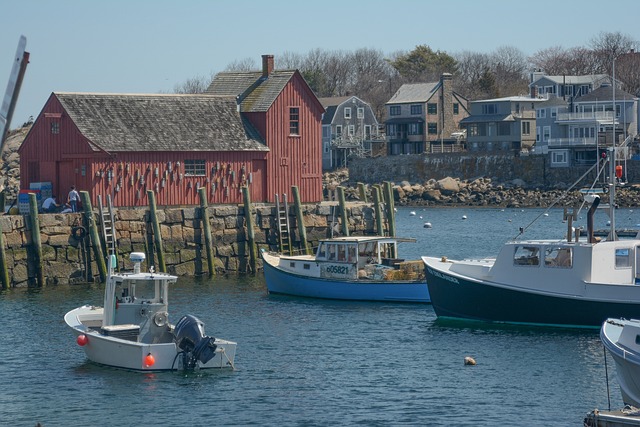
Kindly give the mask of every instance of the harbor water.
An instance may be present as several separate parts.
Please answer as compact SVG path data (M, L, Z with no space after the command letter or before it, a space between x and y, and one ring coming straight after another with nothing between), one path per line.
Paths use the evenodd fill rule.
M0 426L42 426L207 425L361 425L365 426L414 425L580 425L588 411L608 408L607 371L611 409L623 407L611 357L606 360L597 329L581 330L511 326L437 320L431 305L343 302L267 295L263 276L233 276L206 279L181 278L170 293L170 317L175 323L182 314L194 314L205 323L206 334L237 341L236 370L211 370L198 372L139 373L113 369L89 363L62 319L68 310L87 303L101 305L104 287L97 284L0 291L0 311L3 325L0 329ZM495 255L503 243L538 216L540 220L525 232L526 238L560 238L567 232L561 209L553 209L545 217L542 209L445 209L397 208L397 236L417 238L417 242L401 245L400 257L413 260L424 254L454 258ZM633 228L640 222L638 213L620 208L617 218L618 227ZM607 216L598 211L595 227L605 229ZM465 356L474 357L477 366L464 366ZM586 225L586 212L582 213L577 225Z

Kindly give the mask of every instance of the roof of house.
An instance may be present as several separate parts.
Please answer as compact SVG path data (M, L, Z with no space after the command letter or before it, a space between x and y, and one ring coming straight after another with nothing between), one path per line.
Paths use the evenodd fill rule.
M460 124L478 123L489 122L512 122L516 120L513 114L498 114L494 115L479 115L469 116L460 120Z
M94 149L110 152L115 151L268 151L259 134L247 120L243 119L237 111L235 97L223 97L207 95L167 95L74 93L54 92L55 96L83 135L95 145Z
M592 91L585 95L575 99L575 103L582 102L612 101L614 98L613 87L612 85L606 85ZM615 100L619 101L626 100L632 100L636 98L632 94L616 88L615 93Z
M387 103L388 104L408 103L417 102L427 102L437 90L441 82L434 82L432 83L419 83L403 84L396 92Z
M266 112L270 107L296 72L296 70L275 70L270 73L268 78L263 77L263 73L259 71L251 72L221 72L216 75L205 93L215 95L239 96L241 104L240 112Z
M547 79L552 81L557 84L564 84L573 85L588 84L603 80L610 78L607 74L594 74L592 75L582 75L576 76L564 75L554 76L546 75L542 75L529 85L534 87L539 80Z

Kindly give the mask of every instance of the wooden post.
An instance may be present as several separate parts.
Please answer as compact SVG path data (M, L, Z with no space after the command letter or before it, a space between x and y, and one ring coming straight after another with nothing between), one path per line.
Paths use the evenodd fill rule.
M344 189L342 186L338 186L337 188L340 210L342 226L342 231L344 236L349 236L348 218L347 215L345 198L344 193Z
M103 255L102 246L93 212L90 197L88 191L79 191L83 207L83 211L92 245L95 259L98 267L101 281L106 283L107 273L106 263Z
M294 201L294 207L296 216L296 220L302 248L306 255L311 255L310 247L309 249L308 244L306 231L300 198L298 186L292 186L291 188Z
M154 235L154 243L156 250L158 258L158 268L159 272L166 272L166 266L164 257L162 239L160 227L158 222L156 205L155 198L155 193L151 190L147 190L147 194L149 202L150 212L150 221L151 219Z
M385 199L387 211L387 218L388 224L389 236L394 237L396 236L395 229L395 213L393 192L392 187L390 182L387 181L384 183L385 187Z
M392 237L396 237L395 222L395 213L393 192L392 187L390 182L387 181L384 183L385 187L385 191L387 211L387 216L389 236ZM397 255L395 249L396 248L392 248L392 252L391 257L396 259Z
M4 214L5 210L5 206L6 198L4 191L0 192L0 215Z
M362 183L358 183L357 185L359 190L360 200L365 203L368 203L367 198L365 185Z
M245 219L247 226L248 241L249 247L250 263L250 267L253 273L257 273L257 252L255 243L254 230L251 201L249 189L247 186L243 186L242 188L244 203L244 209Z
M209 218L209 212L205 186L198 189L198 193L200 198L201 215L203 223L203 231L205 239L205 246L207 257L207 263L210 277L215 274L215 266L213 254L213 247L210 223Z
M29 193L29 209L31 232L33 248L34 248L36 267L36 284L39 288L44 286L44 278L42 264L42 250L41 241L37 199L35 193Z
M380 190L378 186L374 186L372 189L372 194L373 194L375 214L376 220L376 224L377 232L378 236L385 236L384 229L382 213L380 197Z

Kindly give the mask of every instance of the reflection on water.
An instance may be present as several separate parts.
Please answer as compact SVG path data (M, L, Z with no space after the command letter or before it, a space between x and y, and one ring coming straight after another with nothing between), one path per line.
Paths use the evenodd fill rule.
M39 290L12 289L0 292L0 313L4 313L1 333L0 384L4 384L0 420L11 425L128 425L145 421L157 425L180 424L291 425L396 425L400 424L471 425L576 425L592 408L606 408L607 394L603 349L596 330L566 330L437 320L431 306L422 304L391 304L318 300L268 295L262 275L227 276L193 279L180 278L171 292L169 300L172 321L189 312L205 322L206 334L237 341L236 370L153 373L126 372L89 363L62 319L67 311L85 303L101 304L103 288L100 284L52 287ZM517 234L518 227L540 212L485 210L433 210L421 214L433 224L432 230L416 226L402 209L398 209L398 235L418 238L418 244L403 244L405 258L432 255L458 257L495 254L505 240ZM545 219L545 237L561 236L566 225L561 223L561 212L552 211ZM622 407L610 360L609 381L613 408ZM477 366L464 366L464 356L475 357Z

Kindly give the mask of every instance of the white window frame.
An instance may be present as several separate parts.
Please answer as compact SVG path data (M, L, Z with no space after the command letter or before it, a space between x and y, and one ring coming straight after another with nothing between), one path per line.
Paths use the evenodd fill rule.
M364 108L360 107L358 107L357 110L357 118L360 119L364 119Z
M562 151L555 150L551 151L551 164L558 165L565 165L567 164L568 156L568 152L566 151Z
M348 134L349 136L353 136L355 133L355 125L348 125Z
M544 126L543 129L543 134L542 138L543 142L548 142L550 138L551 132L551 126Z
M344 118L347 119L351 119L351 108L349 107L345 107L344 110Z

